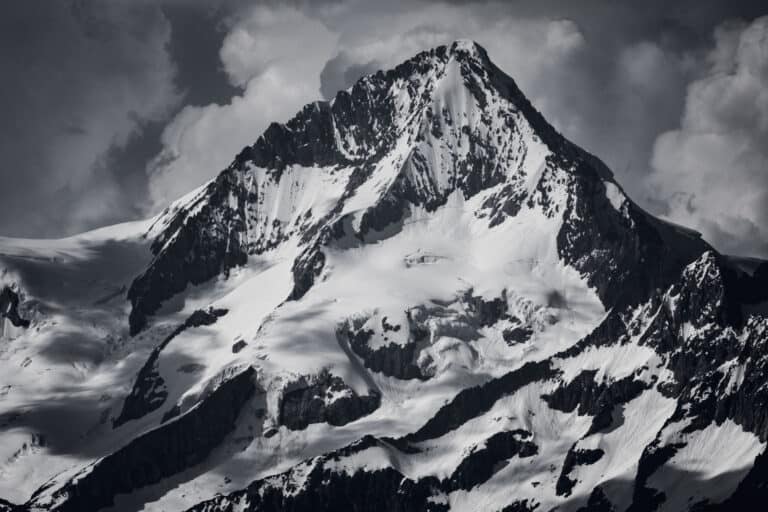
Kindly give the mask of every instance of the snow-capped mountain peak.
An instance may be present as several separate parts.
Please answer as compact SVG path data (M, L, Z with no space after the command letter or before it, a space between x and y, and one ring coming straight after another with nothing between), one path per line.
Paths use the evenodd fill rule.
M390 70L368 75L329 101L309 103L286 124L273 124L213 180L173 204L154 219L46 243L0 238L0 260L13 278L0 302L0 312L14 323L1 364L10 382L0 390L0 427L11 433L3 447L4 493L31 509L255 510L657 510L712 509L722 501L734 506L760 493L768 424L760 410L768 399L763 345L768 331L765 264L746 274L690 231L651 217L628 198L601 161L560 136L476 42L462 40L421 53ZM50 428L64 417L69 421L66 433Z
M134 305L131 329L136 333L161 302L191 284L197 284L246 261L248 256L274 250L289 241L303 249L326 236L344 218L357 217L353 226L363 232L394 219L376 220L384 209L386 216L405 215L404 203L432 210L444 204L455 191L468 200L483 191L486 197L478 213L496 223L527 201L550 211L565 211L571 172L595 173L611 186L613 202L623 201L623 193L614 185L606 167L559 136L521 94L513 82L489 61L484 49L471 41L458 41L447 47L440 47L422 53L387 72L368 75L329 102L312 102L285 125L272 124L255 144L242 151L226 171L185 203L177 204L156 223L155 261L144 276L135 282L129 295ZM318 263L317 252L304 255L299 273ZM297 274L295 296L300 296L311 277ZM156 285L150 284L156 272L161 276ZM194 245L203 245L203 255Z

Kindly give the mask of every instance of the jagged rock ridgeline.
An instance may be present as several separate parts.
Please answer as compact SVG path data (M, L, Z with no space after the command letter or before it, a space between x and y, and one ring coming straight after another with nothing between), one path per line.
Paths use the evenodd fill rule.
M27 328L30 324L30 320L23 318L22 317L19 312L19 303L20 301L18 293L8 286L4 286L0 292L0 320L7 319L13 326Z

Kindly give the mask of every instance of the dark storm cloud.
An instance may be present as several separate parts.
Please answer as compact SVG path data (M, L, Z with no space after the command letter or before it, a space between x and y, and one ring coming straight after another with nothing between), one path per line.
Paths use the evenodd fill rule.
M171 26L171 34L167 49L176 71L174 81L182 98L181 105L203 105L227 102L238 90L230 84L219 60L219 50L227 29L223 20L238 8L236 2L201 4L193 2L172 1L162 4L162 12ZM163 148L161 136L170 116L159 121L143 123L137 132L125 146L113 146L107 154L99 171L111 174L126 199L125 210L116 212L115 221L146 216L150 204L147 198L149 181L145 169L147 165ZM99 219L93 226L106 224L110 219Z
M164 49L170 34L170 27L158 9L149 5L78 2L25 1L6 4L0 19L0 67L4 75L0 83L0 112L4 113L0 127L0 179L2 186L0 205L0 234L51 235L82 229L104 219L118 220L133 209L133 198L121 191L108 163L112 148L125 146L145 123L162 119L178 98L172 81L174 68Z
M0 21L0 113L0 235L31 236L60 236L145 214L147 191L146 163L162 149L160 138L165 122L181 105L180 100L202 104L229 99L234 93L221 68L217 53L226 30L219 20L231 11L229 3L171 2L161 5L151 2L101 2L81 0L54 2L27 0L5 4Z
M239 2L212 2L205 4L191 2L171 1L163 4L162 10L172 27L172 34L168 49L177 68L176 80L184 94L184 103L188 105L202 105L227 102L238 90L230 85L219 57L220 48L227 31L227 18L242 8Z

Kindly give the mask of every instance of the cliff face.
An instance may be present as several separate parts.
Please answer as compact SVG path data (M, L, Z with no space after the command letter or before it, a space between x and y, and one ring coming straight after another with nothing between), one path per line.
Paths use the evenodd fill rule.
M746 270L710 247L694 233L650 216L629 199L602 162L560 136L476 43L457 41L422 53L391 70L367 76L329 102L310 103L285 125L273 124L212 181L122 237L148 241L149 261L125 278L127 305L113 292L75 307L38 293L42 312L20 339L16 365L52 375L50 385L31 386L26 374L14 373L0 428L40 437L13 439L4 471L19 483L25 474L37 475L26 506L75 511L138 502L148 509L241 510L710 510L764 496L764 448L768 436L766 344L768 337L766 263ZM115 235L106 230L57 249L70 266L87 275L93 253ZM63 411L75 421L71 437L57 436L48 418ZM64 331L73 346L90 348L80 356L51 352ZM17 318L18 300L9 295L0 302L3 316ZM62 401L52 413L36 401L42 396ZM83 402L61 398L62 381ZM31 473L24 460L52 466ZM35 342L47 347L30 356ZM69 369L79 369L75 386Z
M0 292L0 319L3 323L3 329L0 329L0 335L4 330L4 323L6 319L14 326L26 328L30 326L30 321L22 317L19 312L19 301L20 301L18 293L8 286L4 286Z

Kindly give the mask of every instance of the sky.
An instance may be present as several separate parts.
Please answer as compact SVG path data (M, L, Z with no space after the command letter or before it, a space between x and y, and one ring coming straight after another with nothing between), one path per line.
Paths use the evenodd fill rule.
M271 121L286 121L306 103L332 96L365 74L397 64L422 50L460 38L473 38L487 49L492 60L510 75L546 118L570 139L605 160L629 195L651 213L701 231L706 239L725 253L768 257L768 5L762 0L684 0L670 1L524 0L496 1L360 0L269 1L221 0L59 0L14 0L3 3L0 27L0 236L62 237L104 225L150 216L220 172L245 145L252 144Z

